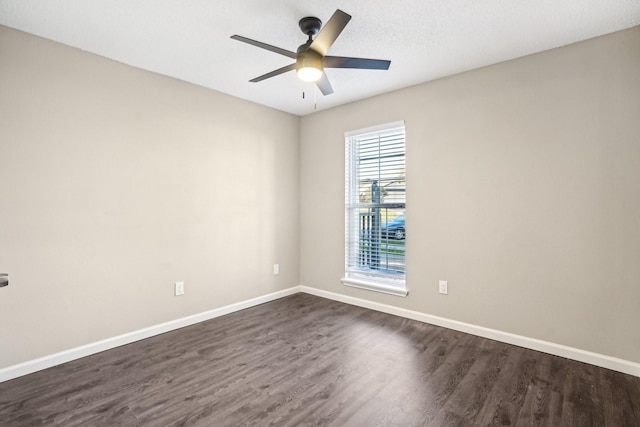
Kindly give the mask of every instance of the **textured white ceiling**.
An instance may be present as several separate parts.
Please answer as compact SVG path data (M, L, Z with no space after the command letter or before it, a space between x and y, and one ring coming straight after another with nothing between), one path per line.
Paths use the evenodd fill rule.
M27 32L140 68L176 78L298 115L314 113L314 85L301 83L293 71L255 84L247 80L294 62L288 58L230 39L230 35L237 34L293 51L306 39L297 26L299 18L316 15L325 23L338 7L354 17L330 50L329 55L365 57L392 60L390 71L328 69L327 74L336 93L325 97L317 92L317 111L453 74L565 45L640 24L640 0L400 0L396 1L380 0L282 0L270 2L263 0L222 1L218 0L0 0L0 24ZM306 99L301 98L304 89L307 93Z

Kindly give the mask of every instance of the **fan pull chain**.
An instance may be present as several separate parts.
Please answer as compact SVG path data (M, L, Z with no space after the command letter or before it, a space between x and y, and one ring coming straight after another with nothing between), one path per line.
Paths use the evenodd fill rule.
M314 110L317 110L317 93L318 91L317 86L314 85L313 94L314 92Z
M317 110L317 97L318 91L319 89L314 84L312 89L311 89L313 92L313 96L314 110ZM305 86L303 83L302 88L302 99L306 99L306 95Z

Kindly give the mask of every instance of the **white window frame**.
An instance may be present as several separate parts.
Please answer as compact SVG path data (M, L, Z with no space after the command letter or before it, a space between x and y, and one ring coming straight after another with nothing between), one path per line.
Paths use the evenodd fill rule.
M402 203L383 203L377 204L367 203L363 204L360 198L360 188L358 158L358 140L379 136L383 137L390 134L403 134L403 147L402 168L404 173L406 154L406 138L404 121L400 121L345 133L345 275L342 279L343 285L370 290L403 297L407 296L406 277L404 270L406 263L406 243L403 259L402 271L394 271L361 267L355 257L359 257L362 245L360 240L362 234L359 216L363 208L378 206L382 209L392 209L396 207L406 212L406 200L402 200ZM385 162L378 159L378 165ZM404 192L406 196L406 186Z

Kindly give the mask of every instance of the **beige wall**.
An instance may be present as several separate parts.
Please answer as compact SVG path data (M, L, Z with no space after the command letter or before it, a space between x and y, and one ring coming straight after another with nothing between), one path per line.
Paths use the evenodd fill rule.
M10 287L0 289L0 368L117 335L294 286L299 284L298 213L299 118L179 81L143 71L0 26L0 272L10 273ZM173 297L173 282L186 281L186 295ZM280 263L280 276L272 276L272 264Z
M640 119L640 28L633 29L299 118L168 78L148 73L0 26L0 272L10 273L11 285L0 290L0 368L131 331L301 284L640 362ZM408 297L404 299L342 286L344 215L344 131L405 119L408 135ZM186 295L173 297L173 281L186 281ZM437 280L449 280L449 296L437 295ZM271 275L272 263L280 263L281 275Z
M640 130L640 27L429 83L304 117L301 126L301 284L309 286L629 360L640 363ZM407 132L407 280L410 293L406 299L341 286L344 265L344 132L397 120L405 120ZM449 280L449 296L437 294L438 279Z

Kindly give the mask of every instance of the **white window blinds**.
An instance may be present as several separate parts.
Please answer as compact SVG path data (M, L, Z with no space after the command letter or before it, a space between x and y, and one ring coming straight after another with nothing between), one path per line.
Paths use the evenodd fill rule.
M343 282L348 285L363 287L399 295L406 295L405 278L405 239L406 235L405 216L406 191L405 184L405 130L403 122L397 122L388 125L345 134L346 154L346 240L345 244L346 264L346 273Z

